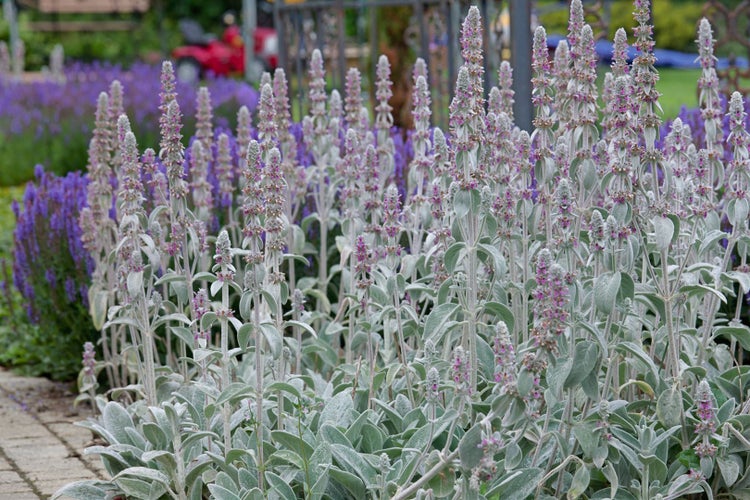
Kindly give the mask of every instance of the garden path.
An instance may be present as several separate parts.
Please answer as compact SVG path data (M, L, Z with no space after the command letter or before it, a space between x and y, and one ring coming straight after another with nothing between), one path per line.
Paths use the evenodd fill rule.
M93 436L91 431L72 425L77 421L86 420L88 407L74 408L73 403L75 396L66 385L53 382L43 378L21 376L0 367L0 499L31 500L50 498L54 492L69 482L86 479L104 479L106 474L97 457L83 455L84 448L92 443Z

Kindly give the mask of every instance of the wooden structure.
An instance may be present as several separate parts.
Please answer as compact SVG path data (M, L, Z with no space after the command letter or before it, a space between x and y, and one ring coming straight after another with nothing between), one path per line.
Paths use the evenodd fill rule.
M39 11L43 13L56 14L66 14L97 13L101 14L145 12L149 9L149 0L18 0L19 5L31 8Z
M134 29L138 23L131 19L113 19L111 15L138 14L146 13L150 6L150 0L17 0L19 6L30 8L51 16L51 19L34 21L30 24L30 28L35 31L75 32L90 31L124 31ZM81 20L61 19L60 16L71 14L93 14L109 17L92 20Z
M734 91L739 91L745 96L750 95L750 87L746 83L750 76L750 29L750 0L742 0L731 7L717 0L708 0L704 7L703 13L710 22L714 30L714 36L716 40L716 50L720 50L726 47L744 52L740 54L733 53L729 55L729 67L717 69L717 74L722 82L722 91L728 94ZM737 56L746 56L745 65L739 64Z

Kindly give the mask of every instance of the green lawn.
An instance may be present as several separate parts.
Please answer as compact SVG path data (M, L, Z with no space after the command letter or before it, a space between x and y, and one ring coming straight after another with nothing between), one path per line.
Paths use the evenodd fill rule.
M702 70L695 69L658 68L659 80L657 84L657 89L661 94L659 101L665 113L661 116L664 121L673 119L679 112L683 105L689 108L698 108L697 82ZM600 91L603 83L604 77L607 67L600 67L597 81Z
M0 187L0 260L5 259L10 259L10 257L13 235L13 231L15 227L15 218L11 209L11 204L12 200L21 200L25 186L19 186L17 187ZM0 273L0 280L4 279Z
M659 101L664 111L663 120L672 119L677 115L683 105L689 108L694 108L698 107L697 82L702 70L696 69L684 69L664 68L659 70L660 79L657 85L657 90L662 94Z

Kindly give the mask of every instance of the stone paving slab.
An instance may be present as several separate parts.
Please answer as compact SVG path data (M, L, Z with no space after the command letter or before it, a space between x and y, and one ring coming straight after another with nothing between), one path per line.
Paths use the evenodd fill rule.
M75 410L72 405L73 397L58 385L44 378L20 376L0 367L0 499L29 500L48 499L60 488L73 481L92 479L105 479L107 475L97 458L82 455L85 447L89 445L93 437L90 431L73 425L77 421L85 420L86 415Z

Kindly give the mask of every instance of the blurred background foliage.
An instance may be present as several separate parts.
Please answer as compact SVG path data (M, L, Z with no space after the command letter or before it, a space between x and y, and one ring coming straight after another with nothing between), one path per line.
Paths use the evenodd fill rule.
M199 0L172 1L164 0L152 0L150 9L145 14L107 15L108 19L134 20L137 24L136 31L108 32L40 32L30 30L31 22L42 20L83 20L98 19L95 15L78 14L50 16L23 7L19 13L19 29L26 46L26 67L30 70L37 70L48 64L49 54L56 43L62 44L67 58L80 61L110 61L125 64L138 60L154 62L163 59L170 50L182 42L177 23L182 18L193 18L208 32L220 34L222 14L228 10L241 12L242 0L226 0L214 2ZM704 2L697 0L658 0L653 3L656 42L659 48L693 52L697 24L702 15ZM563 34L567 32L568 13L567 0L535 0L534 7L538 20L550 34ZM621 26L629 30L634 26L632 0L605 0L603 10L610 21L608 39L612 39L617 28ZM272 4L259 1L258 18L259 25L272 25ZM0 19L0 39L8 39L8 26L4 19ZM357 12L347 12L348 32L357 22ZM381 23L381 30L385 30L389 23ZM508 2L497 2L502 9ZM737 0L726 0L729 6Z
M26 69L38 70L48 64L49 54L56 43L64 47L66 58L79 61L108 61L126 65L137 60L153 62L159 61L168 55L169 51L182 43L177 21L184 18L194 19L208 32L220 34L222 27L221 21L223 13L229 10L240 12L243 0L226 0L214 2L207 2L200 0L171 1L165 0L152 0L150 9L142 14L65 14L53 15L22 7L18 11L19 30L26 47ZM138 25L134 31L79 32L41 32L31 30L31 23L38 21L99 20L99 19L133 21ZM270 6L259 1L259 24L270 23ZM0 16L0 39L8 40L10 27L4 18Z

